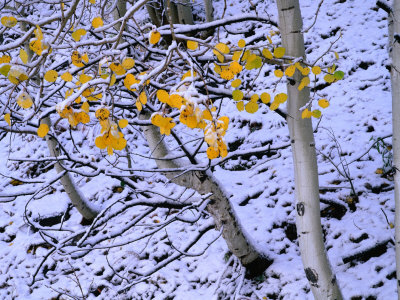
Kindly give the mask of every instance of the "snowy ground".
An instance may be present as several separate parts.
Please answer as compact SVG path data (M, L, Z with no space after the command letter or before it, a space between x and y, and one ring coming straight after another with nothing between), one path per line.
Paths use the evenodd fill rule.
M97 249L82 257L69 257L60 253L52 253L36 275L36 282L31 286L32 277L49 250L39 234L30 230L23 217L25 209L32 220L47 219L41 226L60 227L60 219L64 218L63 228L77 232L87 229L87 225L80 224L81 218L68 204L68 199L60 184L54 184L52 190L44 190L42 199L32 201L25 207L31 196L18 197L15 201L0 204L0 299L68 299L85 295L90 299L211 299L219 293L221 299L228 299L234 291L243 295L242 299L313 299L302 266L295 231L294 188L291 152L289 143L287 126L281 117L264 107L254 114L239 113L234 104L227 99L223 110L232 120L226 139L230 148L247 149L271 144L271 148L282 148L267 156L242 158L227 162L223 167L216 167L214 172L233 196L231 200L243 226L257 245L273 262L262 277L252 280L242 279L240 266L229 255L225 242L221 237L200 256L180 258L138 283L118 293L131 282L123 279L132 275L131 270L151 268L167 257L176 253L169 245L180 248L197 232L210 225L211 219L203 219L191 226L178 222L144 240L110 249ZM341 56L338 65L346 74L344 80L327 87L321 81L317 91L318 97L327 97L332 105L324 111L321 123L314 121L320 178L322 223L330 262L346 299L392 299L396 297L394 230L389 225L394 217L393 184L389 177L374 173L383 165L382 155L370 147L378 137L384 137L387 144L391 144L391 101L387 46L387 20L385 12L375 7L375 1L325 0L314 27L305 35L308 59L312 61L325 52L341 32L342 38L332 47ZM44 142L32 136L8 136L0 141L0 173L28 179L44 180L55 175L55 170L46 168L46 164L17 164L6 159L10 157L43 157L47 151ZM115 233L149 208L133 206L104 226L102 235L95 236L114 243L134 239L174 214L173 210L159 209L149 213L143 225L127 230L122 238ZM89 180L79 177L75 178L86 197L100 204L106 205L134 195L117 180L99 176ZM244 12L267 14L277 20L275 3L255 0L251 8L248 1L228 1L226 16ZM164 185L166 179L159 175L146 175L144 189L161 192L172 197L191 197L191 192L172 185ZM319 1L300 0L305 29L313 23ZM1 193L31 189L41 183L12 186L9 178L1 177L0 188ZM207 244L218 236L218 232L210 229L197 246L188 252L193 253L201 251ZM140 137L132 133L131 140L137 147L136 151L144 154L148 151ZM338 172L334 163L342 174L347 171L359 199L350 199L350 181ZM261 77L257 79L258 89L264 89L273 78ZM221 16L224 2L214 1L217 16ZM147 163L137 156L134 160L137 165ZM123 206L117 203L112 209L116 211ZM221 32L222 40L232 38ZM334 58L332 53L325 58L328 62ZM270 30L255 28L256 33Z

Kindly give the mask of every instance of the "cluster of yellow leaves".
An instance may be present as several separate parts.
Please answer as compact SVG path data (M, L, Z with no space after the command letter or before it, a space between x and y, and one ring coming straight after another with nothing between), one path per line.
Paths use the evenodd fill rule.
M190 128L197 128L204 129L207 125L205 121L206 120L212 121L212 116L209 110L208 109L202 110L200 108L197 104L194 103L189 101L184 101L187 103L182 107L180 115L180 122L184 124Z
M228 128L229 120L228 116L222 116L216 121L212 122L206 127L204 132L205 136L205 140L208 145L207 153L208 159L212 159L216 158L220 156L222 157L226 157L228 153L226 144L223 138Z
M29 78L25 70L18 66L12 66L8 65L9 67L7 72L9 81L17 85L22 82L28 79Z
M82 55L76 50L75 50L72 52L71 59L72 64L76 66L77 67L84 67L84 66L83 62L88 63L89 59L87 53L85 53Z
M43 50L45 50L49 48L49 46L48 44L44 42L44 38L43 33L40 27L37 25L35 31L34 29L35 38L30 40L29 46L31 50L37 54L38 56L42 55Z
M152 124L160 128L160 132L161 134L170 135L171 131L171 129L177 124L175 123L174 123L172 118L168 117L164 117L162 114L158 113L152 115L151 120Z
M2 25L6 27L10 28L14 27L17 23L18 22L16 18L13 16L5 16L1 18L1 21L0 19Z
M110 111L106 108L99 108L96 112L96 118L99 120L101 128L101 134L95 138L95 144L99 149L103 149L107 148L108 155L113 155L113 150L121 150L125 148L127 142L124 138L123 133L118 130L118 126L115 122L110 119ZM128 124L128 120L122 119L119 123L120 128L124 128Z
M82 104L81 109L76 111L71 106L67 106L63 108L57 108L57 111L60 117L68 120L69 124L73 127L77 126L80 123L86 124L90 122L90 117L88 113L89 111L89 106L86 102Z

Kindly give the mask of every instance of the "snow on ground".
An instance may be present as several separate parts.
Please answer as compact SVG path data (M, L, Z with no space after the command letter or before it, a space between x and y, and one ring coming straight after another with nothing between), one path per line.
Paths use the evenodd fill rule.
M320 176L322 221L328 255L345 299L392 299L396 297L395 263L393 240L395 231L387 224L394 219L393 182L374 172L383 165L381 154L370 148L374 140L391 135L391 102L387 47L387 20L384 12L375 8L375 1L325 0L322 6L315 25L305 36L308 59L313 61L327 50L332 42L342 35L332 48L340 55L339 68L346 73L345 79L325 88L321 80L316 97L327 97L332 106L323 111L322 122L314 122ZM60 221L52 223L51 217L64 218L63 227L77 233L86 229L75 209L69 206L67 197L60 184L54 184L52 189L43 190L43 197L39 200L30 201L30 196L23 196L14 201L0 204L0 299L55 299L59 293L77 297L81 296L79 284L90 299L213 299L218 288L222 299L227 299L238 285L241 268L230 257L224 241L221 237L200 256L180 258L121 293L117 291L131 283L124 279L137 270L147 270L175 252L170 245L180 249L202 228L210 224L211 219L203 219L192 225L177 223L143 240L111 249L97 249L79 258L80 252L74 252L72 258L60 253L52 253L36 275L36 283L31 287L32 276L49 250L39 233L31 231L23 216L26 208L31 219L46 219L55 228L60 228ZM302 266L295 231L294 188L291 152L288 143L288 130L282 118L264 107L254 114L239 113L233 103L226 99L223 112L229 115L232 121L226 137L230 148L247 149L269 144L274 148L283 147L266 155L237 159L215 168L214 173L233 196L231 200L244 228L254 242L273 262L262 277L252 280L244 279L240 293L250 299L313 299ZM45 180L55 175L55 170L43 163L36 165L32 163L17 164L6 159L11 156L40 158L47 153L44 143L37 138L8 136L0 142L0 173L27 178ZM119 230L149 208L135 205L104 226L102 234L95 237L104 239L103 244L122 242L132 240L151 229L153 224L163 222L175 214L166 208L149 213L143 224L125 232L123 238L117 234ZM100 204L109 205L117 200L135 196L117 180L99 176L89 180L74 176L86 197ZM277 19L275 4L270 1L252 1L253 8L245 1L228 1L226 16L250 12ZM163 184L166 180L160 175L144 174L146 183L143 188L175 197L191 197L190 192L176 186ZM305 29L313 23L319 1L300 0ZM218 237L218 232L211 229L189 253L201 252L209 242ZM10 179L2 177L0 188L5 192L28 189L28 185L10 186ZM143 155L148 151L139 135L131 134L130 139ZM261 76L256 83L259 90L267 89L274 78ZM350 198L350 181L335 169L350 176L359 199ZM216 15L221 17L224 1L214 1ZM222 30L221 40L239 39L244 36L229 36ZM243 30L250 24L229 26L229 30ZM132 157L138 166L148 163L140 157ZM256 33L269 31L265 25L254 29ZM115 212L122 208L122 203L117 203L110 209ZM331 52L324 60L328 63L334 59ZM355 255L370 248L374 249L363 255ZM391 144L390 136L385 142Z

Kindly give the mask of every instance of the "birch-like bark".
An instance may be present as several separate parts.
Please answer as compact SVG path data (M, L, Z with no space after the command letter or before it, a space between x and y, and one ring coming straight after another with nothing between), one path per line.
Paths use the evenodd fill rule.
M391 71L392 106L392 127L393 134L392 138L393 160L393 166L395 169L394 179L395 213L395 241L396 263L397 286L398 290L398 299L400 300L400 281L399 283L400 275L400 73L400 45L399 41L393 37L400 35L400 0L394 0L394 3L392 13L389 13L388 23L389 35L389 54L392 60Z
M288 124L292 148L295 175L296 205L297 212L296 223L301 255L306 276L309 281L314 296L316 300L342 299L342 296L330 267L324 247L320 216L319 186L317 164L314 139L311 119L302 119L300 109L309 101L310 93L309 88L304 88L301 92L297 89L302 77L298 69L294 75L295 85L287 84L288 98ZM277 0L277 4L279 16L279 26L282 38L282 43L286 50L287 55L295 57L305 57L304 39L302 32L302 19L298 0Z
M90 221L94 219L97 215L98 211L95 206L90 203L79 190L69 173L66 173L60 180L60 181L72 204L76 207L78 211L85 219ZM55 140L51 138L47 135L46 139L50 155L55 157L59 156L59 152L57 148L57 144ZM24 43L24 48L28 55L28 61L30 61L33 56L33 53L29 46L28 41ZM46 117L41 120L41 123L47 124L51 129L51 121L50 117ZM21 31L25 32L27 31L27 27L25 22L19 22ZM58 163L56 163L55 166L57 173L64 171L63 167ZM32 79L38 84L38 78ZM22 10L21 14L24 15L24 10Z
M99 211L80 191L76 184L72 178L70 173L66 173L60 180L61 183L71 202L83 217L85 219L90 221L94 219L97 215ZM49 150L50 156L54 157L58 157L60 153L59 153L56 141L52 138L47 135L46 140ZM54 165L57 173L64 171L64 169L59 161ZM50 117L46 117L42 119L41 123L46 124L51 128L51 122Z
M181 176L176 173L171 172L165 173L166 177L176 184L193 189L202 194L212 193L213 195L207 209L214 219L217 230L222 230L222 235L226 242L229 249L241 262L246 269L249 277L261 274L272 262L259 252L249 240L246 236L245 230L240 223L229 200L229 195L217 178L216 179L209 170L205 172L188 172ZM169 153L167 146L163 141L158 128L154 126L142 126L143 131L151 152L157 164L160 169L177 168L182 167L183 163L181 161L165 160L158 160L166 157ZM140 119L149 119L151 114L142 112Z

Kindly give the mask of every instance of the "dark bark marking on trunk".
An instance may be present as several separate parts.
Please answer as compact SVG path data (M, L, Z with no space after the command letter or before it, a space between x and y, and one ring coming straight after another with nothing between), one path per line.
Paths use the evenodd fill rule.
M317 286L318 280L318 274L315 270L310 268L306 268L305 270L306 276L309 281L312 285Z
M294 6L291 6L287 8L282 8L281 11L286 11L291 10L295 8Z
M296 206L297 212L299 216L303 216L305 212L305 206L303 202L299 202Z

